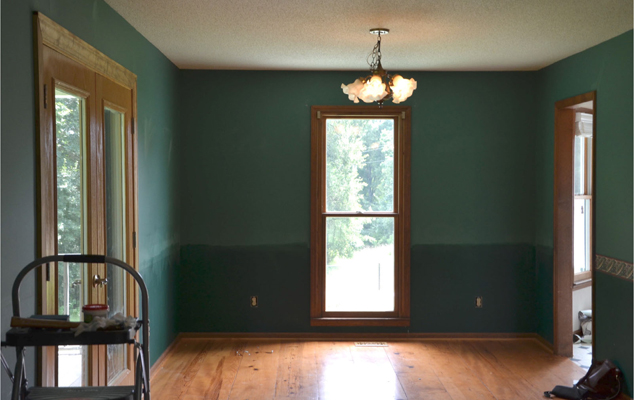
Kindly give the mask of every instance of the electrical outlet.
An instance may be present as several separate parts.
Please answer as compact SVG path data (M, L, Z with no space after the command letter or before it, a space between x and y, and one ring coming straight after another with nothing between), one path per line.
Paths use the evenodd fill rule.
M256 296L252 296L251 295L250 300L251 307L257 308L258 306L258 297Z
M476 296L476 308L483 308L483 300L482 296L478 296L477 298Z

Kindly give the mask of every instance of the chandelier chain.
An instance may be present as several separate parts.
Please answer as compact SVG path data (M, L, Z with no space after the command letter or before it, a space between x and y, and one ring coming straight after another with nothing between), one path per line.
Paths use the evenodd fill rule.
M381 61L381 34L379 31L378 35L377 42L372 51L368 56L367 61L367 62L370 66L370 69L373 71L377 69Z

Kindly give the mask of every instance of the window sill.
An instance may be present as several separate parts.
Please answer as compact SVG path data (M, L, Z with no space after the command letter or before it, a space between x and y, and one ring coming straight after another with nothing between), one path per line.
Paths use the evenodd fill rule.
M324 318L311 318L311 326L410 326L410 318L352 318L330 317L326 317Z
M579 290L590 286L592 285L592 279L588 279L586 280L582 280L574 283L573 286L573 291Z

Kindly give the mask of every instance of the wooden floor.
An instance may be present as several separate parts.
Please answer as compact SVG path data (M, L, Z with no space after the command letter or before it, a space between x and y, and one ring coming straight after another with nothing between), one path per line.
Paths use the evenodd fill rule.
M388 342L389 347L355 347L354 342L336 341L305 341L261 339L186 339L180 340L154 371L151 383L152 396L154 400L234 399L238 400L275 399L344 399L348 400L393 399L466 400L485 399L500 400L543 399L543 392L557 385L569 386L584 375L584 371L567 358L554 356L537 342L530 339L488 340L425 340Z

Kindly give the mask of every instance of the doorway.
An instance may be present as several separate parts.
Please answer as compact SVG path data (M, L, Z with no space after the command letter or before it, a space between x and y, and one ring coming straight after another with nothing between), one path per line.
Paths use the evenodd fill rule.
M136 268L138 258L136 242L137 221L136 202L136 140L133 134L137 77L40 13L34 15L37 56L36 60L38 116L38 256L61 254L101 254L122 260ZM118 268L109 265L61 263L47 265L40 274L40 290L39 313L63 315L71 321L81 321L83 305L107 305L109 318L116 314L138 316L136 287L131 277ZM39 353L39 383L43 386L97 386L131 384L134 370L133 350L127 345L96 345L92 346L64 346L44 348Z
M559 101L555 105L555 146L554 215L554 354L575 358L581 367L589 367L592 357L592 348L594 329L592 314L594 299L593 279L595 255L594 244L595 188L596 91Z

